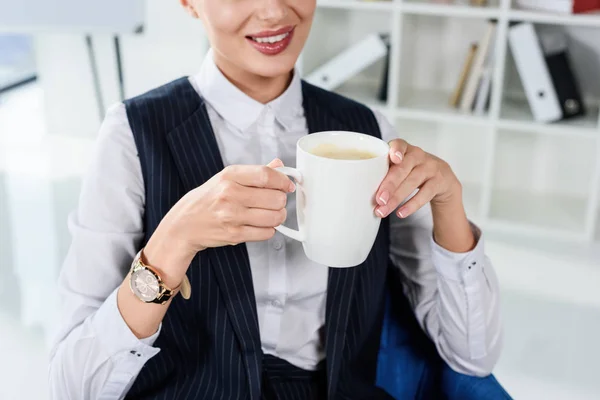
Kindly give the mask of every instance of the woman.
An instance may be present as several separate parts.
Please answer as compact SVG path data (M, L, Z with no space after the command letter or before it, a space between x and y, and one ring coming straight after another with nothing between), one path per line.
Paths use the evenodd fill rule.
M179 0L192 17L202 20L212 47L199 73L111 108L102 127L94 160L83 187L79 208L70 219L73 241L60 280L64 305L64 325L51 355L50 384L54 399L158 398L163 399L219 399L390 398L374 385L373 378L386 284L399 278L420 325L435 344L441 357L458 372L481 376L490 374L501 350L498 288L493 268L485 256L480 231L466 219L459 182L447 163L399 139L383 116L356 103L302 82L293 68L308 36L315 11L315 0ZM295 142L307 133L333 129L360 131L390 140L390 171L379 189L374 213L385 220L366 264L342 271L308 261L299 243L288 241L273 229L285 220L295 221L295 207L293 182L272 168L295 164ZM192 285L189 301L178 294L187 278Z

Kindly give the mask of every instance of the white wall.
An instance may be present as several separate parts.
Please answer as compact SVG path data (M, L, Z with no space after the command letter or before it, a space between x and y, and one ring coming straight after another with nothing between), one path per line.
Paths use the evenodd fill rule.
M66 254L70 239L67 229L67 216L76 207L81 181L103 116L99 112L85 37L83 33L47 33L34 35L36 57L43 100L35 104L26 104L19 108L25 115L13 115L5 120L14 122L11 127L0 127L0 133L7 133L5 146L0 146L0 157L9 173L3 180L6 190L0 199L8 204L9 214L3 203L0 219L10 221L10 232L0 230L1 236L10 235L13 251L0 261L12 263L12 269L21 280L20 293L22 322L28 325L41 324L50 339L54 330L54 306L41 315L38 308L43 298L55 300L55 289L49 282L56 277ZM122 51L126 97L134 96L184 75L192 74L197 71L208 48L200 22L187 15L177 0L148 0L144 34L122 36ZM112 35L102 33L93 35L103 100L105 108L119 101L117 66ZM35 94L21 91L22 101L41 98ZM32 253L30 242L41 243ZM45 123L39 116L45 114Z
M125 2L121 0L107 0L92 2L86 2L79 0L34 0L22 1L0 0L0 26L0 30L7 31L46 31L50 30L71 31L92 29L96 31L123 32L134 31L139 25L143 17L144 0L129 0Z
M193 74L199 67L208 47L200 22L187 15L177 0L147 0L145 29L142 35L122 35L122 52L126 97L134 96L184 75ZM49 134L94 137L101 121L95 96L91 69L84 34L44 33L35 35L37 61L41 84L45 93ZM107 34L93 35L105 106L119 101L116 61L112 36Z
M66 215L76 204L77 188L85 171L86 160L103 118L99 110L85 35L81 33L41 33L35 35L35 51L39 74L39 82L43 91L46 122L40 131L42 136L34 138L31 144L46 148L55 145L72 146L69 159L50 159L50 167L56 171L53 187L58 187L48 199L48 206L57 212L56 225L60 232L66 233ZM145 31L138 35L121 35L121 46L126 97L132 97L182 76L196 73L208 48L200 21L189 16L176 0L147 0ZM105 33L93 34L104 109L120 100L117 67L113 36ZM68 243L60 243L59 259L63 259ZM32 221L24 213L22 224L26 226ZM68 197L59 189L64 186L70 188ZM25 227L24 232L35 227Z
M199 68L205 54L208 49L208 44L201 23L189 16L179 4L179 0L148 0L147 24L144 34L139 36L128 36L123 38L123 52L126 88L126 96L134 96L142 93L151 88L158 86L185 75L194 74Z

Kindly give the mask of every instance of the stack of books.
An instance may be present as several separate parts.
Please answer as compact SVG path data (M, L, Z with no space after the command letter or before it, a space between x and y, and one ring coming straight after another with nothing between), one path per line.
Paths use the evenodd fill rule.
M494 64L495 37L497 26L497 20L490 20L484 35L479 42L471 44L469 49L455 89L450 99L450 105L463 111L469 113L473 112L477 115L482 115L488 110L492 83Z
M583 13L600 10L600 0L516 0L517 5L521 8L533 10L552 12L566 14L574 14Z

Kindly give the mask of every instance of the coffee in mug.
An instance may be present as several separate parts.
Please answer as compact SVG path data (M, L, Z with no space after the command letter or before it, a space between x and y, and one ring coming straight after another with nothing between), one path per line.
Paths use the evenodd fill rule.
M305 253L310 260L329 267L351 267L364 263L374 243L382 220L375 213L375 195L389 168L389 147L387 143L373 136L352 132L334 131L310 134L300 139L297 144L297 168L283 167L276 169L294 178L296 184L298 231L282 226L275 228L282 234L302 242Z
M359 160L375 158L376 154L368 151L356 148L343 148L333 144L334 143L322 143L311 150L310 153L317 156L333 159L346 160Z

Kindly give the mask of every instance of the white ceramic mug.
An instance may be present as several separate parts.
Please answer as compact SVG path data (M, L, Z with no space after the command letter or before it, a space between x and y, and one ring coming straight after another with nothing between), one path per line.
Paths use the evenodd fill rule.
M298 231L282 226L275 228L280 232L289 237L302 242L304 250L308 258L317 263L332 267L350 267L358 265L365 261L374 243L381 221L375 214L375 195L389 168L388 154L389 148L387 143L372 136L353 132L332 131L311 134L300 139L297 144L297 168L284 167L276 169L295 179L297 186L296 194L298 225ZM374 154L374 158L355 160L331 159L312 154L310 151L323 144L332 145L338 148L364 151Z

